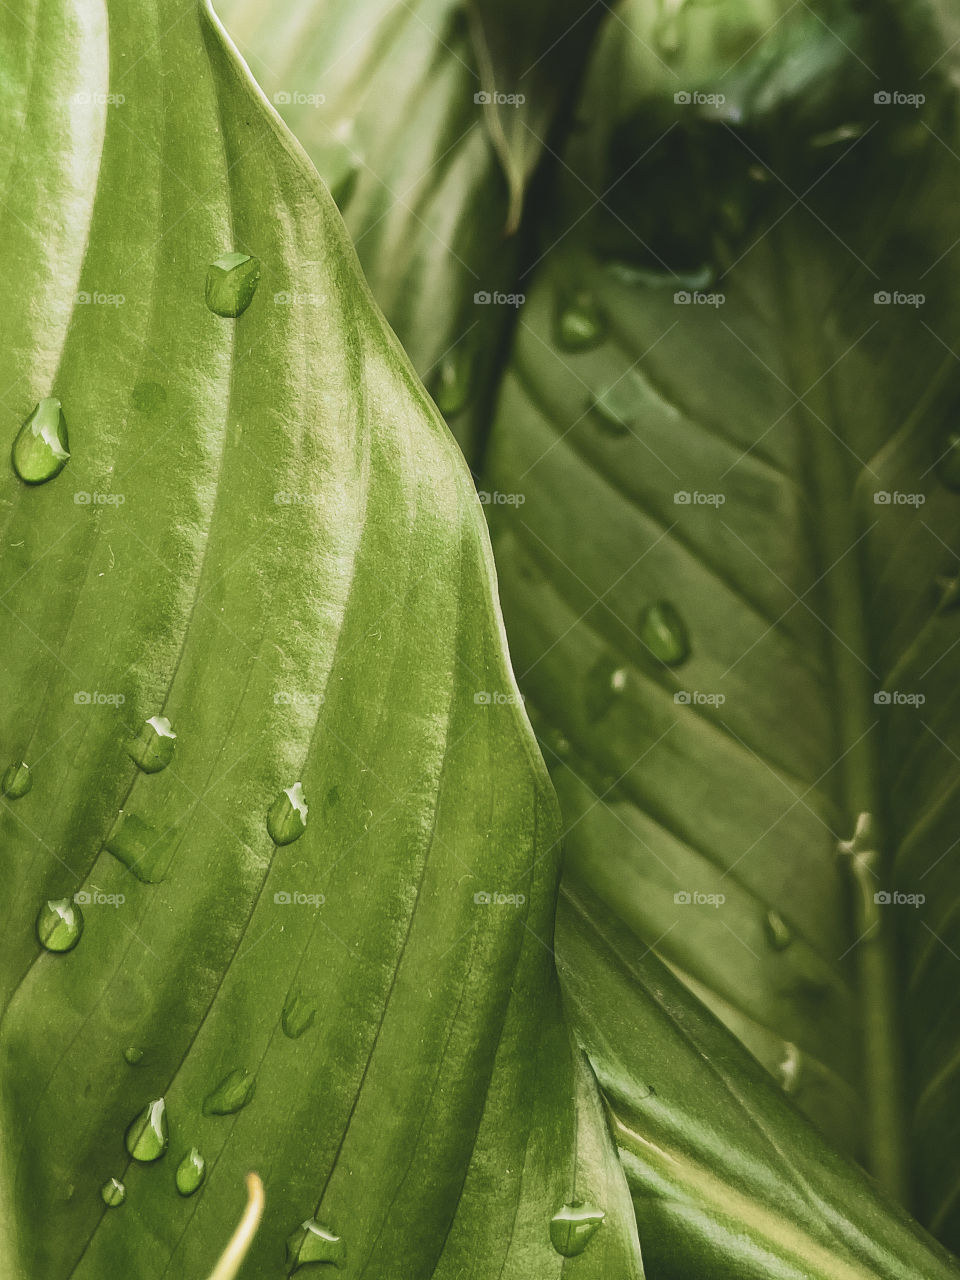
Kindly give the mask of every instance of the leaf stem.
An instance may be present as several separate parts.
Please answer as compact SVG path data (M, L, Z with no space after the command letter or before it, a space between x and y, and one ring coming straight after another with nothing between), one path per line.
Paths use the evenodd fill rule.
M242 1217L224 1252L210 1276L208 1280L234 1280L255 1236L261 1220L264 1206L264 1188L261 1178L255 1173L251 1172L245 1177L248 1196L247 1204Z

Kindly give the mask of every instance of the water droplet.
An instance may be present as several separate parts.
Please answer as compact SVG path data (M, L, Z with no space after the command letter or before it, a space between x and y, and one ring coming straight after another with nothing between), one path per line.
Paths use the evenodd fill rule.
M809 140L808 145L812 148L824 148L847 142L860 137L864 134L866 126L860 122L851 122L814 135Z
M60 473L70 457L66 422L60 401L52 396L40 401L22 425L14 441L12 449L12 464L18 476L26 483L39 484L50 480Z
M155 716L146 720L137 737L129 741L127 745L128 754L141 770L147 773L159 772L169 764L173 757L177 735L172 731L169 719L161 716Z
M705 264L696 269L683 271L656 270L619 258L608 258L604 264L604 269L609 277L622 284L636 287L641 286L655 288L684 289L694 291L704 291L716 280L716 270L712 264Z
M638 407L638 396L635 384L636 374L632 370L625 375L619 377L598 393L590 406L596 422L609 434L620 436L626 434L636 422Z
M6 769L0 782L0 789L5 797L12 799L17 799L23 797L32 789L32 777L28 765L22 761L16 761Z
M178 1192L185 1197L194 1194L202 1183L205 1177L206 1168L204 1158L195 1146L185 1155L177 1168L175 1179Z
M242 253L235 252L224 255L208 268L205 294L207 306L216 314L225 317L236 317L243 313L252 301L260 279L260 264L258 259Z
M604 1220L604 1211L577 1201L565 1205L555 1214L550 1223L550 1239L556 1251L564 1257L573 1257L581 1254Z
M943 485L954 492L960 492L960 432L954 431L947 436L942 453L935 465L936 472Z
M125 1143L127 1151L132 1158L143 1163L155 1161L166 1152L169 1140L168 1125L165 1100L161 1097L148 1104L132 1121L125 1134Z
M162 877L163 865L171 850L173 839L172 829L159 835L154 828L136 815L120 810L103 846L124 865L137 878L145 883L157 883Z
M798 1091L801 1083L802 1061L802 1054L798 1047L791 1042L785 1042L783 1059L778 1066L778 1076L784 1092L789 1095L795 1095Z
M132 394L132 401L134 408L141 412L149 412L159 408L167 401L167 393L162 384L151 381L141 381L134 386Z
M288 1237L286 1246L289 1274L293 1274L301 1267L311 1263L330 1263L340 1269L345 1265L346 1257L345 1242L338 1236L320 1224L314 1219L308 1219Z
M765 930L769 943L774 949L779 951L787 948L793 940L793 932L777 911L771 909L766 913L765 924Z
M301 782L298 782L282 791L267 814L267 830L274 843L282 846L293 842L302 836L306 828L308 809Z
M228 1115L239 1111L250 1101L254 1094L256 1081L254 1075L238 1068L228 1073L205 1099L203 1103L203 1111L205 1115Z
M939 593L936 609L938 613L942 614L950 611L960 604L960 576L953 577L942 575L937 578L936 583Z
M291 1039L296 1039L306 1032L313 1023L316 1011L312 1003L297 990L292 989L288 994L283 1010L281 1022L284 1033Z
M627 673L626 668L618 665L612 658L604 656L597 660L587 673L584 688L584 704L590 721L596 721L602 718L609 710L626 686Z
M558 728L546 728L540 735L541 748L549 769L564 761L570 756L572 748L571 742Z
M83 917L79 906L71 900L64 898L59 900L48 900L41 908L36 921L36 931L39 942L48 950L54 952L66 952L75 947L80 939L83 929Z
M584 351L597 346L605 337L606 325L604 316L593 294L585 290L580 290L562 299L556 318L555 335L557 344L563 349L569 351Z
M433 381L433 397L440 412L447 417L454 416L463 410L471 398L473 377L473 354L461 345L444 356L440 363Z
M115 1177L111 1177L101 1188L101 1197L106 1207L119 1207L124 1201L126 1196L125 1185Z
M655 658L670 666L677 666L686 661L690 654L690 643L688 630L680 614L669 601L659 601L645 607L641 612L638 625L639 637Z
M131 1065L136 1065L142 1060L144 1053L142 1048L130 1046L123 1051L123 1055L126 1062Z

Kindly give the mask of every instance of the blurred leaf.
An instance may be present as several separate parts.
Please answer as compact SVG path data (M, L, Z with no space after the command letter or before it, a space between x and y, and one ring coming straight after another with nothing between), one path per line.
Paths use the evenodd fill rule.
M607 21L554 207L502 389L482 483L490 498L501 595L515 663L562 802L569 874L594 892L610 916L661 957L840 1146L855 1154L952 1246L960 1245L955 974L960 945L956 860L958 725L955 659L960 612L951 608L960 557L959 478L950 444L960 392L955 338L960 265L954 209L960 196L953 55L932 68L930 14L915 5L899 24L887 9L838 23L836 6L787 8L758 47L717 48L709 73L706 36L738 30L741 4L683 5L675 77L635 81L635 46L623 33L649 25L652 6L636 3ZM708 1085L691 1080L690 1109ZM800 39L814 22L819 44Z

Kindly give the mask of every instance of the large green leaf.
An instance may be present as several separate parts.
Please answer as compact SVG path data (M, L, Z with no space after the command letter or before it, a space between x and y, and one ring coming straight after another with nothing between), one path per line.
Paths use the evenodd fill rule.
M346 1253L346 1275L371 1277L640 1277L642 1269L629 1197L591 1076L564 1027L550 946L555 898L555 802L509 672L481 511L458 451L372 301L333 203L203 6L171 0L38 0L0 14L5 307L0 318L5 421L16 464L0 480L3 525L0 738L11 763L0 812L5 870L0 1271L6 1280L207 1275L239 1213L242 1176L254 1168L266 1183L266 1214L243 1275L281 1275L286 1237L315 1215L314 1247ZM242 293L207 267L232 251L259 259L260 286L237 319L213 313L204 295ZM584 1250L568 1259L551 1244L551 1216L577 1199L607 1216ZM206 1159L206 1180L191 1197L178 1193L175 1172L192 1146ZM71 456L54 477L68 441L44 446L58 422L53 395L63 403ZM310 809L303 831L283 791L301 782ZM100 1187L112 1177L125 1185L125 1203L107 1208ZM78 946L56 954L73 937L64 918L79 908L85 919ZM165 1098L170 1149L150 1134Z
M870 19L835 6L785 6L763 41L747 44L741 4L685 5L672 61L656 39L654 6L637 1L608 22L581 116L592 123L570 147L571 180L563 182L502 389L483 485L494 497L494 538L504 611L520 682L540 726L564 812L570 875L592 888L608 912L668 963L838 1143L854 1153L952 1245L959 1241L956 1107L957 819L957 612L939 579L957 579L959 469L948 445L960 392L955 339L960 272L956 228L958 123L950 40L914 5L901 23L885 8ZM570 301L590 324L588 341L571 342Z
M557 941L566 993L611 1107L617 1140L633 1191L648 1275L663 1280L708 1276L715 1280L899 1280L903 1277L955 1280L960 1268L897 1204L882 1194L849 1159L840 1156L821 1133L785 1099L769 1076L630 930L612 919L609 908L571 875L561 898Z
M572 0L558 6L527 2L520 13L489 0L465 6L454 0L371 0L296 0L278 8L264 0L223 0L222 18L274 103L300 139L339 202L373 292L470 459L489 416L503 333L513 320L520 244L516 231L522 199L558 116L566 112L602 8Z

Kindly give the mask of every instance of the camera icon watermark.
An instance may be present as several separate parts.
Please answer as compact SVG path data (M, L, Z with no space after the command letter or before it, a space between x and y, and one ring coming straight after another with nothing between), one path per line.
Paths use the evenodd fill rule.
M523 695L518 693L506 693L499 691L476 691L473 699L476 706L506 706L523 705L524 701Z
M92 705L97 706L122 706L126 700L125 695L121 693L106 693L99 691L76 691L73 696L74 704L80 706Z
M524 504L526 500L526 495L522 493L505 493L498 491L492 491L478 490L478 497L481 504L498 506L505 505L518 507Z
M123 893L113 894L104 894L98 888L94 888L89 891L83 890L77 891L73 896L74 903L81 906L103 905L117 908L123 905L127 899Z
M874 705L885 706L889 705L919 707L924 705L927 697L921 693L882 690L874 693L873 698Z
M912 292L880 290L873 294L874 305L907 306L917 309L925 304L926 295L918 292Z
M873 896L873 900L876 905L904 905L916 908L923 905L927 897L921 893L905 893L901 891L876 891Z
M873 102L877 105L904 105L916 108L923 105L927 97L922 93L908 93L895 90L893 91L876 91L873 96Z
M473 100L475 104L485 106L511 106L518 107L523 105L526 101L525 95L518 93L504 93L496 91L478 91L473 94Z
M308 93L291 90L281 90L274 93L272 100L275 106L292 105L304 105L316 107L326 104L326 95L319 93Z
M697 290L689 291L685 289L674 292L673 299L675 305L711 306L717 309L725 303L727 297L722 293L709 293Z
M726 701L726 695L722 693L714 693L695 690L678 690L673 697L674 703L678 705L698 705L718 707L724 705Z
M682 890L674 893L673 900L676 905L704 905L718 908L726 902L726 896L722 893L706 893L695 890Z
M874 505L887 505L920 507L926 503L926 495L922 493L906 493L899 491L876 491L873 496Z
M676 491L673 496L674 505L712 506L718 508L726 503L726 496L722 493L709 493L697 491Z
M118 493L109 493L78 491L73 494L73 501L77 505L112 506L120 506L125 504L125 495Z
M726 96L721 93L705 93L700 91L693 90L689 91L678 91L674 93L674 102L678 105L691 105L712 107L716 108L722 106L726 103Z
M325 904L325 895L318 893L305 893L298 891L276 891L273 896L273 900L276 905L310 906L316 909Z

